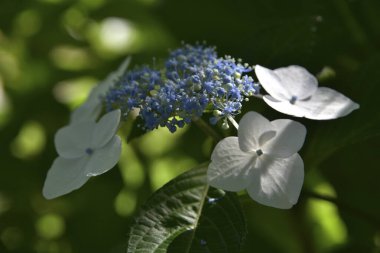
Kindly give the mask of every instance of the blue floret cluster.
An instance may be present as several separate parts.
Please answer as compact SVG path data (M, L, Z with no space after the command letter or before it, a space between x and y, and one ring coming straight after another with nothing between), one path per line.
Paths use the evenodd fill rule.
M171 132L175 132L177 128L189 123L194 119L201 117L204 112L213 112L210 123L215 124L221 119L238 114L245 98L259 92L259 85L245 73L252 71L252 68L230 57L218 57L215 48L199 44L195 45L184 44L181 48L171 51L163 68L159 69L144 66L127 72L108 92L105 98L107 112L119 107L125 116L134 108L139 108L139 115L144 122L141 127L148 131L160 127L167 127Z

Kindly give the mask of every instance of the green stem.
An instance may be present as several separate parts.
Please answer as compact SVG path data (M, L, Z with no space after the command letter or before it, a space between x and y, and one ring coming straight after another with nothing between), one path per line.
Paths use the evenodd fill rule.
M263 99L263 95L261 94L255 94L251 95L251 96L261 99Z
M215 142L218 142L223 139L222 138L215 130L206 123L203 119L199 118L194 118L193 121L202 131L214 139Z

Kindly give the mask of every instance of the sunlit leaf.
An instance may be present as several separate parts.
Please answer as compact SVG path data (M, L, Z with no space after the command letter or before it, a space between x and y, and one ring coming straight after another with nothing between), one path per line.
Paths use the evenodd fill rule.
M128 245L127 253L142 252L151 253L178 252L223 252L227 253L232 252L239 252L244 238L246 234L246 229L245 220L239 203L235 194L209 187L206 183L206 165L199 168L191 170L179 176L168 183L156 192L146 203L131 230Z

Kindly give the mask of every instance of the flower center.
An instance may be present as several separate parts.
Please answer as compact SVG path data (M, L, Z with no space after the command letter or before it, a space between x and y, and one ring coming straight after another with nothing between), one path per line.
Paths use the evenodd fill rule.
M256 154L259 156L260 156L264 153L263 152L261 149L257 149L259 150L256 150Z
M293 97L289 100L290 104L295 104L295 103L297 100L297 96L291 96Z
M87 152L85 153L89 155L93 154L94 150L93 152L93 149L89 148L86 148L85 152Z

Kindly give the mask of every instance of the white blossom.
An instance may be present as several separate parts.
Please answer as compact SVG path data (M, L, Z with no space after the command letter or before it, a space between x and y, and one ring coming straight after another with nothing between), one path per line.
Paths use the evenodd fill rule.
M110 73L106 78L106 79L101 82L92 89L86 101L82 105L72 112L70 121L72 122L76 121L89 120L96 120L99 116L101 112L102 108L102 104L101 97L106 95L107 91L120 79L127 69L131 61L131 57L127 57L118 68L116 71Z
M43 189L43 194L48 200L68 193L81 187L90 177L99 175L106 172L116 165L119 159L121 151L121 141L120 137L115 135L119 125L121 113L119 109L106 114L97 122L89 120L76 121L58 130L55 136L55 144L59 157L55 159L47 175Z
M332 89L325 87L318 87L318 80L303 67L294 65L273 70L268 69L256 64L255 71L256 75L260 83L269 94L262 97L269 106L282 113L298 117L303 117L318 120L326 120L333 119L345 116L354 110L359 108L359 105L344 95Z
M240 191L246 189L250 197L261 204L278 208L287 209L292 207L298 200L304 177L304 167L303 162L298 153L303 144L306 134L306 128L301 124L291 120L283 119L275 120L271 122L261 115L255 112L249 112L243 116L239 124L238 133L238 137L228 137L219 142L213 151L207 175L209 184L214 187L229 191Z

